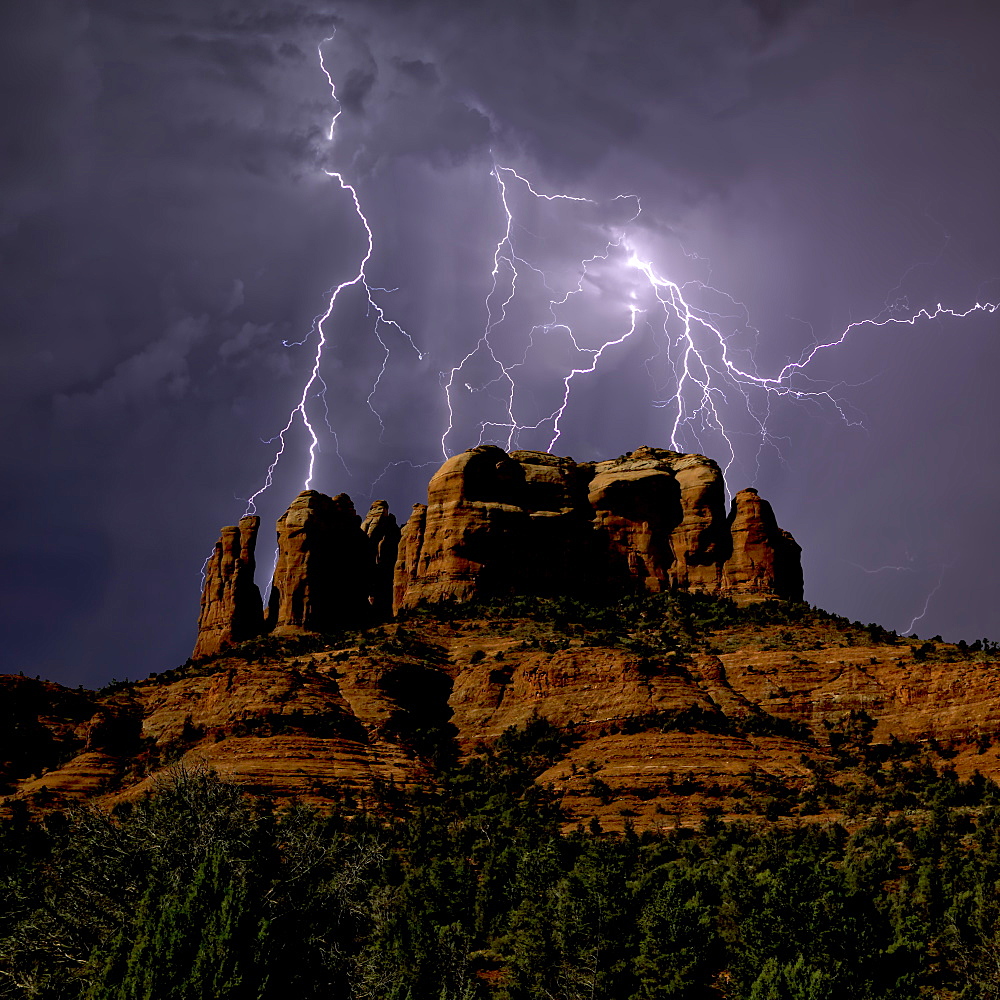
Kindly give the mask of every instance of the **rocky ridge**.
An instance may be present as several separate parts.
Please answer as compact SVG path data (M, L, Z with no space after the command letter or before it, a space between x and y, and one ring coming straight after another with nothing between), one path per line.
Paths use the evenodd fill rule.
M368 624L422 603L524 594L580 596L606 600L624 593L682 591L753 600L771 597L802 599L800 551L792 536L779 528L769 505L751 489L737 493L727 518L723 477L717 464L704 457L645 447L610 461L581 463L545 453L480 446L448 459L429 482L427 504L417 504L401 533L384 500L373 504L363 523L346 493L331 498L312 490L301 493L277 523L278 558L266 610L253 581L257 518L245 517L238 527L225 528L207 567L195 657L210 655L261 633L328 632L346 625Z
M223 532L207 564L195 657L178 669L93 693L21 677L0 677L0 796L44 808L89 799L110 803L139 794L172 765L206 765L255 792L320 804L348 794L360 800L433 780L436 768L538 717L570 734L566 752L538 778L561 794L568 826L598 817L608 830L632 822L640 829L779 807L795 818L822 815L824 788L869 794L877 767L906 768L915 759L1000 779L1000 666L992 646L922 642L837 618L803 604L799 548L753 489L736 493L727 517L720 468L702 456L644 448L608 462L583 463L543 453L480 447L447 460L431 480L427 495L401 531L382 500L362 520L348 497L303 491L277 523L279 554L266 608L252 579L259 519L250 515ZM881 747L858 765L841 749L860 735Z

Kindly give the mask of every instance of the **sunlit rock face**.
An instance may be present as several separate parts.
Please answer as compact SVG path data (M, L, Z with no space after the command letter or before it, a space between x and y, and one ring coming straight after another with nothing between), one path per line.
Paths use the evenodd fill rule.
M801 600L802 580L798 545L778 527L769 505L750 489L738 493L727 518L723 477L717 464L706 457L644 447L611 461L581 463L540 452L510 452L484 445L448 459L429 482L427 505L418 504L402 532L394 584L394 609L399 610L427 601L513 594L609 596L627 592L689 591L747 599L774 597Z
M193 654L195 658L216 654L227 647L257 636L263 631L264 621L261 595L254 581L255 565L255 543L260 521L255 515L241 518L239 525L222 528L220 538L204 567L204 578L197 640Z
M362 522L347 494L330 497L312 490L301 492L277 523L277 560L266 613L253 580L257 517L245 517L238 527L225 528L207 567L195 657L207 656L265 632L325 631L387 619L396 611L429 602L510 595L574 596L604 599L627 593L682 591L730 596L741 601L772 597L802 599L800 551L792 536L779 528L769 504L750 489L737 493L727 517L722 473L716 463L703 456L645 447L609 461L580 463L546 453L481 446L452 457L431 477L426 504L418 504L401 532L385 501L376 501Z
M744 489L734 496L728 523L732 552L723 569L724 592L732 596L770 594L793 600L801 600L803 587L801 564L801 550L791 534L779 528L770 505L752 489Z

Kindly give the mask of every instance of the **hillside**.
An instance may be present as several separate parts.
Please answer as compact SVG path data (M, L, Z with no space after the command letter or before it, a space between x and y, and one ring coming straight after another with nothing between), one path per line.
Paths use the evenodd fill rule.
M26 678L3 678L8 748L0 765L9 801L23 799L48 807L87 797L109 802L138 794L172 763L204 763L254 792L319 804L350 795L369 802L386 783L410 788L433 780L436 767L541 716L567 733L566 751L537 777L560 796L568 828L597 817L606 829L654 829L698 821L706 815L841 818L851 809L844 795L868 796L879 776L839 760L845 745L882 747L883 770L919 754L961 776L1000 777L1000 667L995 650L902 638L795 603L777 601L740 607L728 600L695 595L663 594L625 598L606 606L565 599L519 599L418 608L389 623L332 635L267 636L136 683L117 683L99 692L74 691Z

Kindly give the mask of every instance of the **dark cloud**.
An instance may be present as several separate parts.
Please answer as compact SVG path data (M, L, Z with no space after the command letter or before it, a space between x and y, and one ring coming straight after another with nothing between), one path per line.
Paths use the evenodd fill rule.
M338 91L338 101L344 109L361 114L364 110L363 106L365 99L370 93L376 82L377 76L374 69L367 70L353 69L346 76Z
M395 64L401 72L418 82L430 86L440 82L440 77L434 65L418 59L411 60L397 59Z
M438 458L447 418L440 383L483 333L495 249L505 225L493 160L519 168L539 189L589 196L600 204L537 203L512 184L518 247L547 266L552 283L575 281L573 261L602 248L633 202L609 200L627 191L643 199L636 244L664 270L732 292L733 350L769 371L891 299L916 306L1000 296L995 170L1000 144L993 105L1000 72L994 53L998 14L979 3L716 0L695 4L434 0L321 4L203 0L43 0L0 7L0 327L5 341L0 406L8 432L5 561L8 668L85 683L167 667L187 656L197 604L198 567L222 523L236 519L274 454L273 437L300 393L328 288L352 277L368 242L349 196L324 168L355 184L376 239L368 274L384 308L414 336L422 359L393 326L375 333L364 298L350 291L331 318L324 372L332 434L322 433L316 486L367 503L376 489L404 516ZM905 627L940 582L919 630L973 638L989 630L998 594L987 570L1000 556L988 530L996 481L997 318L860 330L814 370L842 399L848 423L826 406L773 406L774 445L758 449L749 426L738 426L733 488L755 481L805 547L809 598L834 610ZM558 449L584 459L665 441L669 373L648 334L606 357L600 377L577 380ZM545 417L568 361L580 357L563 332L526 339L546 289L526 273L501 342L512 358L531 351L523 376L524 414ZM571 312L583 330L617 329L633 288L613 263L593 270ZM478 387L457 396L453 449L475 442L481 420L503 418L502 391ZM303 482L303 434L296 430L262 510L272 520ZM335 139L327 139L336 106L318 61L320 47L340 100ZM478 358L464 375L492 378Z

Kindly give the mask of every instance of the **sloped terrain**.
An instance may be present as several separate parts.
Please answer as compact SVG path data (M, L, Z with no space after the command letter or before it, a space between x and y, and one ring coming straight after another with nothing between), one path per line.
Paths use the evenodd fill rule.
M889 768L919 751L961 775L1000 776L1000 663L990 650L908 639L825 614L806 605L774 601L741 608L725 600L689 595L652 595L603 606L564 600L517 599L478 605L444 604L415 610L393 623L350 633L261 638L137 683L117 684L100 692L74 691L27 678L3 677L5 716L0 765L8 802L22 799L44 807L94 797L109 801L136 796L171 763L204 763L256 792L319 804L347 794L362 801L387 786L409 787L433 780L436 767L540 716L567 733L566 752L538 778L561 794L569 828L597 817L606 828L660 828L696 822L706 815L828 816L845 808L823 789L860 794L879 777L845 760L844 748L872 743L883 748L881 768Z

